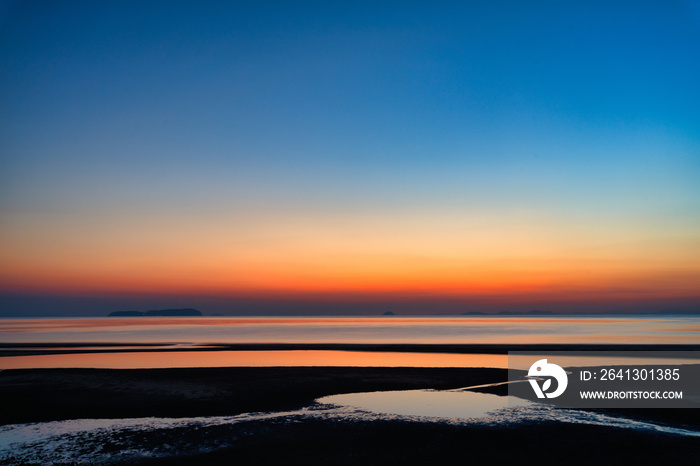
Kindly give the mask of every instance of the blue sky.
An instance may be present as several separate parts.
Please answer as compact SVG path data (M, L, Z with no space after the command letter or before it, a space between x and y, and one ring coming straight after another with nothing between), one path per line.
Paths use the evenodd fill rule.
M226 216L235 224L295 215L301 218L423 216L436 211L455 218L527 218L535 226L564 231L572 224L612 231L609 243L625 242L625 231L647 228L658 244L677 236L698 255L700 204L700 9L697 2L661 1L622 2L208 2L37 2L3 2L0 8L0 223L5 228L4 253L13 264L33 256L31 243L17 241L33 231L71 224L78 231L107 217L137 227L146 218L181 216L183 222L200 221L219 231L231 227L216 220ZM21 287L8 270L5 290ZM95 235L91 239L103 245L113 241ZM577 247L595 243L582 238Z
M421 178L424 173L487 168L496 172L515 163L535 168L544 176L560 167L605 172L647 162L664 164L638 152L648 146L660 145L668 154L653 154L676 167L697 168L698 130L697 121L700 35L697 20L686 4L670 2L503 3L454 5L430 3L412 7L392 2L379 7L358 4L248 5L211 6L123 3L108 5L74 2L39 2L7 9L2 50L6 173L17 181L42 183L40 164L52 180L58 169L63 183L73 185L78 172L106 176L119 186L121 182L142 186L171 166L173 183L187 181L187 170L219 172L222 166L243 176L270 176L276 185L276 171L307 184L309 172L336 177L350 169L363 186L367 172L380 171ZM50 197L56 201L72 195L70 186L56 186ZM15 191L8 194L21 204L25 196Z

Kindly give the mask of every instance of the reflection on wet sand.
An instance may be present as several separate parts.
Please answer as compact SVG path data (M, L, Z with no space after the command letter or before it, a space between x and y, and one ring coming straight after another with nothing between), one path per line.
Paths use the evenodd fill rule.
M530 402L518 399L499 396L491 394L466 391L420 390L401 390L343 394L324 397L316 401L320 403L341 406L347 406L380 414L395 414L405 416L418 416L452 418L466 418L485 417L491 415L495 411L509 407L528 406Z
M289 351L185 351L61 354L6 357L0 359L0 369L37 368L111 368L118 369L192 367L288 367L293 366L378 367L461 367L465 368L482 367L507 368L508 355L489 354L402 353L398 352L373 352L318 350L291 350Z

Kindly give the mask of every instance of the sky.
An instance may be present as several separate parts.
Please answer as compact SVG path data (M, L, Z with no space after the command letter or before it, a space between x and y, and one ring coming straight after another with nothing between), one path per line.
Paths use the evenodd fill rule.
M700 3L692 1L372 2L175 2L0 1L0 316L103 315L110 311L193 306L208 314L370 314L388 310L405 315L539 309L564 312L700 311Z

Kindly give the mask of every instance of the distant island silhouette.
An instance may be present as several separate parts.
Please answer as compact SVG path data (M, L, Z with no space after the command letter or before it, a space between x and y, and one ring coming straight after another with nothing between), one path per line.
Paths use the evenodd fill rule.
M603 313L583 312L565 312L535 309L527 311L507 310L495 312L473 311L467 311L460 313L412 314L407 316L463 316L467 317L472 316L476 317L481 316L600 316L637 316L672 315L691 316L700 315L700 309L694 310L671 309L653 312L607 312ZM143 311L115 311L108 314L109 317L155 317L159 316L172 317L185 317L204 316L202 312L193 308L183 308L181 309L167 309ZM265 316L269 314L254 314L213 313L208 316L224 317L253 315L258 316ZM397 315L392 311L384 311L380 315L388 317ZM320 314L319 317L323 316L330 317L334 314ZM288 314L292 316L298 315L302 316L306 314Z
M148 317L155 316L188 317L193 316L202 316L203 314L198 310L191 308L184 308L182 309L173 309L151 310L145 312L135 311L118 311L112 312L107 316L114 317L137 317L144 316Z

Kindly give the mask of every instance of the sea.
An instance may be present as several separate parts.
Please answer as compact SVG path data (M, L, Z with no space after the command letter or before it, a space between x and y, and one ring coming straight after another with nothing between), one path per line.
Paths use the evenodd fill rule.
M418 351L404 352L374 352L318 350L254 351L225 351L225 345L255 344L406 345L472 345L589 344L674 345L700 344L700 316L537 316L459 316L417 317L381 316L377 317L218 317L52 318L0 319L0 347L8 357L0 357L0 369L69 367L120 368L266 366L309 366L474 367L474 355L442 353L440 357ZM32 351L45 352L47 347L60 348L63 344L82 353L31 356ZM507 360L493 356L489 362L477 361L480 366L507 367ZM207 348L221 350L204 352L192 350Z
M0 343L168 343L191 344L225 343L380 343L435 344L547 344L551 343L658 344L696 344L700 342L700 316L679 315L675 316L554 316L543 317L525 316L504 316L370 317L147 317L121 318L112 317L92 318L0 318Z
M392 316L370 317L220 317L50 318L0 319L0 370L51 368L129 368L275 366L471 367L508 367L507 355L420 351L420 345L555 345L559 344L602 345L700 345L700 316L673 316L463 316L412 317ZM511 428L524 427L535 421L601 426L628 431L656 432L676 438L700 437L699 428L647 421L601 412L561 409L529 401L466 390L413 390L335 395L321 398L305 407L293 411L242 413L238 415L174 418L83 419L0 426L0 464L59 463L112 464L204 452L230 447L242 433L249 435L292 423L316 421L371 422L377 420ZM362 349L230 349L230 345L259 345L415 345L411 351L381 351ZM193 443L191 432L197 432L197 440Z

